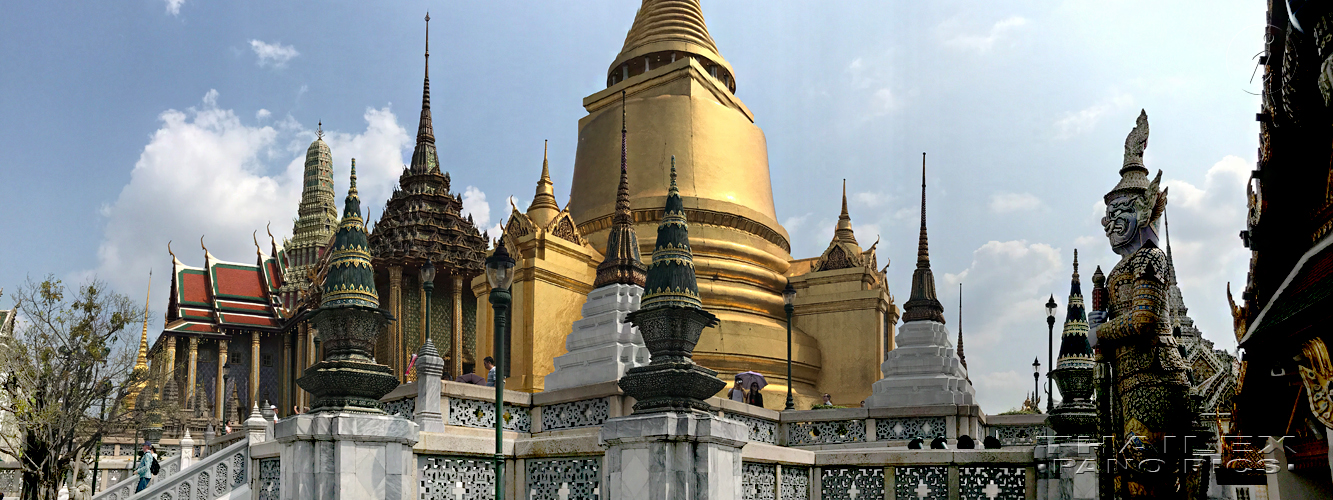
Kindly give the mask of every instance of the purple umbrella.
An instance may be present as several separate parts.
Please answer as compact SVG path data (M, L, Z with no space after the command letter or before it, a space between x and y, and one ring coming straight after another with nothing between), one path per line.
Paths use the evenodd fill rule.
M768 384L765 378L762 374L752 371L748 371L746 372L739 373L735 376L742 380L742 386L746 391L750 390L753 384L757 383L760 389L764 388Z

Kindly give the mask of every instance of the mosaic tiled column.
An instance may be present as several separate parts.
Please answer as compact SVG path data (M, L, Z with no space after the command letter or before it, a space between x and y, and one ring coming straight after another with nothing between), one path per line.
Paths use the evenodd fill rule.
M227 364L228 352L228 342L224 339L217 340L218 361L216 369L214 400L214 417L220 423L225 423L224 413L226 409L225 382L225 365Z
M453 313L451 321L451 339L450 347L451 365L450 372L454 378L462 376L463 364L463 299L462 295L464 283L462 275L454 275L452 285Z
M251 332L251 355L248 361L250 365L249 388L249 400L257 403L260 378L260 336L258 332Z
M188 341L188 360L186 389L184 392L186 405L193 407L195 400L195 387L197 374L196 373L198 358L198 337L190 337Z

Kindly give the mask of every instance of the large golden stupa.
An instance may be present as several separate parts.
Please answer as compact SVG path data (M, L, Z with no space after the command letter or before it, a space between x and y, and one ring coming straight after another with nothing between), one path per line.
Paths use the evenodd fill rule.
M736 96L736 75L709 35L698 0L643 0L620 52L607 71L607 88L582 99L588 114L579 121L576 160L567 208L556 213L551 180L544 169L533 204L525 213L514 207L503 239L520 259L515 281L512 348L517 366L510 387L533 391L542 390L542 378L551 372L551 358L564 353L564 338L594 280L596 266L606 252L620 176L623 128L627 129L626 166L633 219L644 261L650 258L667 193L671 156L675 156L703 307L720 318L720 326L705 331L694 353L694 360L721 373L729 383L733 373L754 370L767 376L766 407L781 408L785 399L787 342L782 290L790 279L798 291L793 332L793 384L802 403L817 400L820 393L833 393L836 403L854 406L879 376L879 364L891 346L898 314L871 249L863 251L856 243L844 205L840 231L823 256L793 261L788 233L777 221L770 180L765 137L749 108ZM485 297L485 283L479 279L472 281L477 297ZM478 325L488 325L487 312L478 306ZM479 335L479 351L489 351L489 342Z

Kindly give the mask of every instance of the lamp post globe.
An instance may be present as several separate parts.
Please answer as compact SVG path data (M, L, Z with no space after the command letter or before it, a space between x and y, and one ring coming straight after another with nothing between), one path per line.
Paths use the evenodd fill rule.
M1058 306L1052 294L1045 305L1047 314L1048 334L1048 366L1047 399L1047 412L1049 413L1053 408L1052 385L1049 379L1049 370L1055 366L1053 360L1053 327L1055 323L1055 313Z
M503 448L504 406L504 381L508 367L506 360L505 343L507 324L507 314L511 299L510 288L512 284L515 261L510 255L502 241L497 241L495 251L485 260L485 275L491 288L489 299L492 305L494 322L493 349L496 363L495 390L495 469L496 473L495 490L495 499L504 500L504 461Z
M786 368L787 370L787 395L785 407L786 410L795 410L792 383L792 348L791 323L794 310L794 299L796 291L789 280L782 292L784 304L784 310L786 314L787 352Z

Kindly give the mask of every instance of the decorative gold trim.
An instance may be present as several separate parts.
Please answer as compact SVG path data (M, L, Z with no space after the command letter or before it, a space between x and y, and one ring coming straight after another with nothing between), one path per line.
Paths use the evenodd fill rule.
M745 232L761 238L780 247L790 254L790 243L778 233L760 222L738 215L686 207L684 211L690 225L706 225L730 228ZM612 226L612 219L614 214L608 214L577 225L577 229L581 235L585 235L608 229ZM636 209L632 211L635 223L660 223L663 217L663 208L655 209Z

